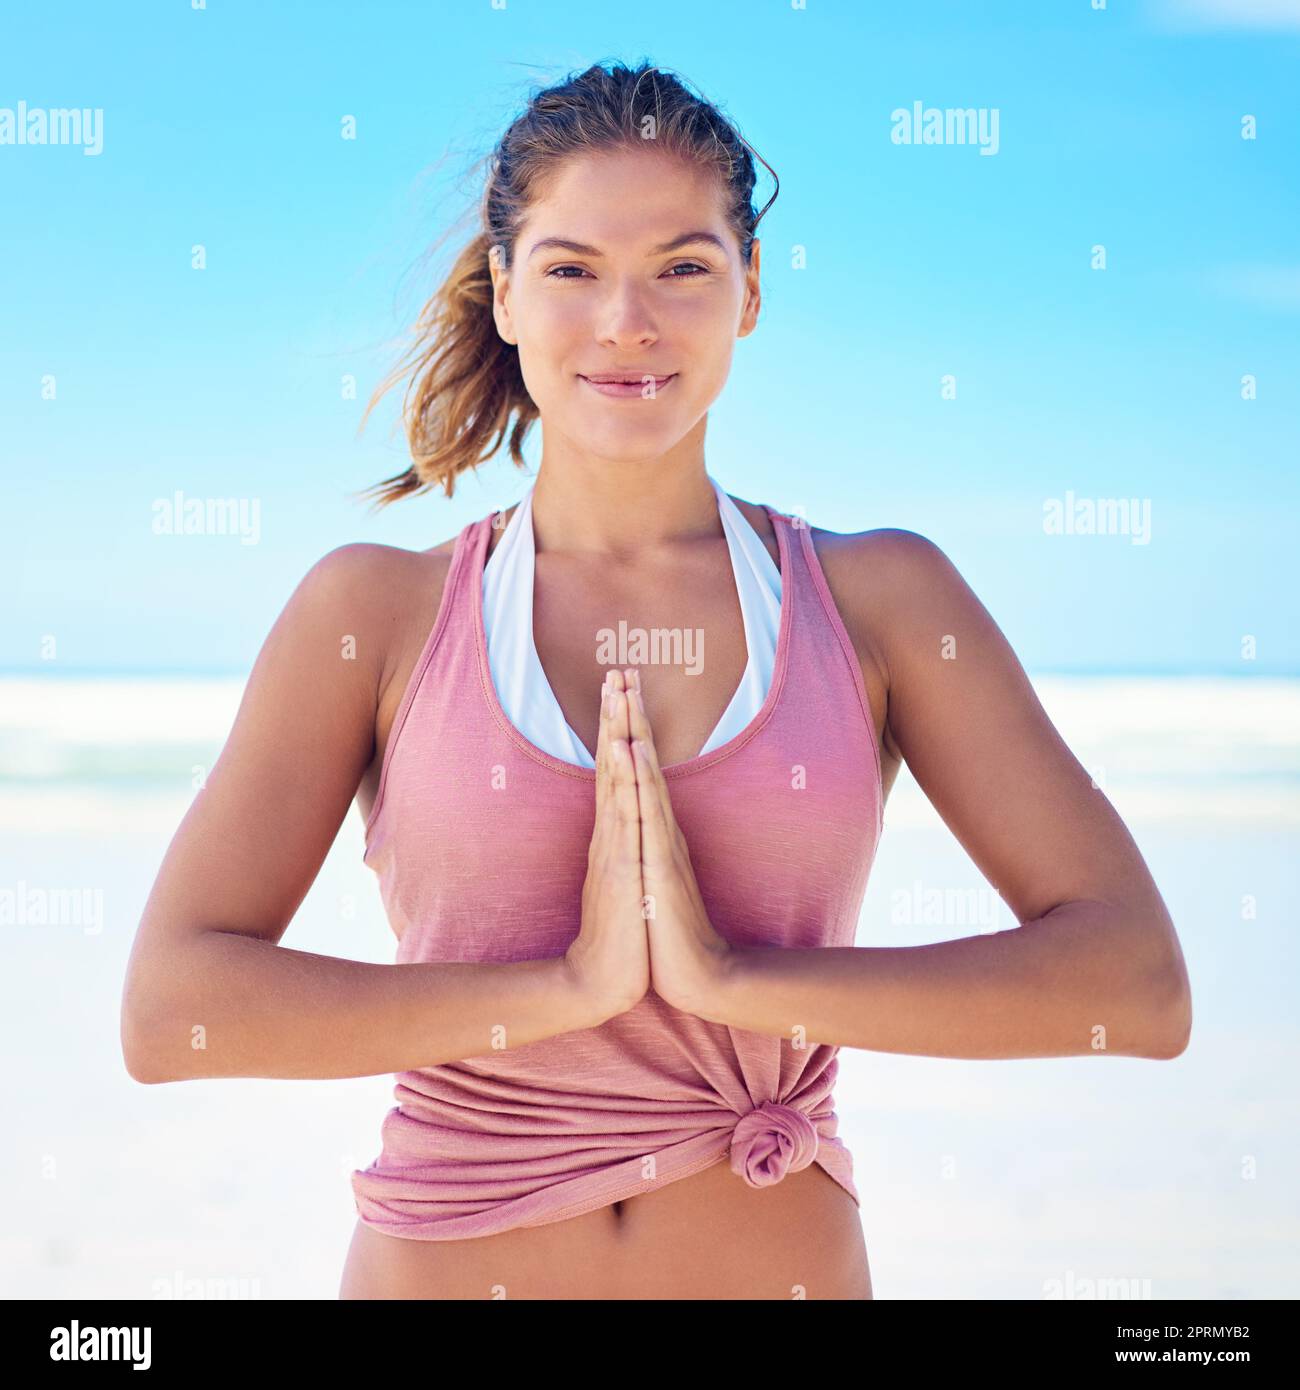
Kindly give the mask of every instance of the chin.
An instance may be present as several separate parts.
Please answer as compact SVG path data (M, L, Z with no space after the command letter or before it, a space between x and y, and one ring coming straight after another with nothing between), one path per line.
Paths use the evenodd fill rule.
M670 451L677 440L658 436L630 437L626 432L614 437L580 429L574 436L584 448L608 462L634 464L661 457Z

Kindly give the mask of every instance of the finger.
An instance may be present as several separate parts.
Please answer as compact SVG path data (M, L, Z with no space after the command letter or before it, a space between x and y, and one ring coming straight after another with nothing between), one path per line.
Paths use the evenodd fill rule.
M608 671L601 689L601 702L596 753L597 795L597 812L607 814L614 809L616 768L613 741L616 735L616 725L613 719L615 683L618 672Z
M638 767L638 783L643 831L642 840L643 862L648 862L647 843L657 850L667 849L677 829L666 781L662 774L651 728L641 696L639 670L632 668L624 672L628 679L629 726L634 760ZM639 741L645 745L644 753L634 746Z
M610 672L610 691L606 704L608 712L602 717L608 746L610 773L610 804L614 822L614 841L620 862L626 865L639 865L641 850L638 792L633 759L627 737L627 700L620 672Z
M611 668L607 673L608 711L607 718L611 768L615 755L621 753L614 745L620 740L627 745L626 773L631 783L635 787L635 773L630 750L630 734L624 673L616 668Z
M674 826L675 822L666 780L663 776L654 742L653 733L641 699L638 679L628 697L631 740L639 739L648 745L647 758L651 773L650 785L661 804L661 813L668 825Z
M629 688L625 672L612 667L609 673L613 693L611 730L614 737L629 740L631 736L627 708L627 693ZM629 751L629 770L631 765Z
M612 769L609 724L609 693L611 689L610 673L607 672L601 691L601 703L595 759L597 816L603 812L612 793Z
M631 752L627 686L624 671L612 667L608 673L609 685L609 738L612 764L619 772L622 782L630 791L634 823L637 817L635 768Z
M640 852L643 868L651 873L665 872L672 861L672 843L670 827L664 812L664 801L655 784L655 774L648 745L636 738L632 746L640 808Z

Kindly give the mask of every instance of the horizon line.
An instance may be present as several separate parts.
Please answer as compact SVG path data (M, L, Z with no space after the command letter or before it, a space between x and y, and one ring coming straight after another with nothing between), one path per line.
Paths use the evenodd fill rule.
M252 667L180 667L126 666L116 667L43 665L39 666L0 666L0 678L83 678L106 679L155 678L186 679L249 678ZM1233 667L1153 666L1057 666L1025 667L1026 675L1178 677L1248 678L1257 676L1300 678L1300 666L1258 666L1249 670L1250 663L1242 663Z

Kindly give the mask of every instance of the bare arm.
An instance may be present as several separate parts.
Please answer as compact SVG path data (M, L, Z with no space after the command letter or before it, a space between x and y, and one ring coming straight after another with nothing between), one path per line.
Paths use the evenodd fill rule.
M889 720L894 737L922 790L1021 923L1011 930L911 948L733 949L724 978L704 1017L732 1026L785 1037L801 1026L817 1042L908 1054L982 1059L1104 1054L1170 1058L1184 1050L1192 1026L1189 982L1174 926L1144 860L1119 816L1054 729L1002 632L947 558L930 541L905 531L885 531L856 539L856 583L888 617L877 624L889 679Z
M510 1047L598 1024L608 1013L578 988L566 958L491 964L462 962L380 965L289 949L278 944L320 869L374 752L374 719L383 682L392 586L402 581L409 596L418 557L386 547L354 544L328 553L302 580L274 625L257 658L227 743L169 846L142 916L129 963L122 1001L121 1036L127 1071L142 1083L209 1077L328 1078L382 1074L488 1053L500 1038ZM426 618L432 626L441 583Z

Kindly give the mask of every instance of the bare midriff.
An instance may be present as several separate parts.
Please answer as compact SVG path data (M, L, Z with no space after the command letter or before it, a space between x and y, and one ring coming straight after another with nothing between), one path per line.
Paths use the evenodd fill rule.
M871 1281L858 1208L849 1193L815 1162L766 1188L752 1188L723 1160L659 1189L564 1220L461 1241L419 1240L388 1235L358 1220L343 1272L340 1299L590 1299L600 1300L801 1299L871 1299Z

